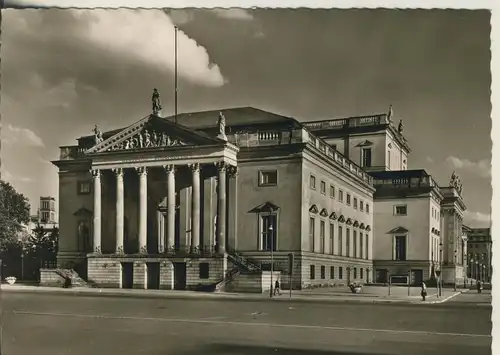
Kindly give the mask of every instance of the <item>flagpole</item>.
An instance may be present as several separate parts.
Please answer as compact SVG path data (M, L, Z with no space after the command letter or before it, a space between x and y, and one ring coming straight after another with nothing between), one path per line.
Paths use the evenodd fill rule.
M174 28L174 36L175 34L174 41L174 53L175 57L174 80L174 87L175 85L174 92L175 95L174 100L174 123L177 123L178 105L178 72L177 65L178 67L177 59L178 55L177 54L177 33L178 29L176 25Z

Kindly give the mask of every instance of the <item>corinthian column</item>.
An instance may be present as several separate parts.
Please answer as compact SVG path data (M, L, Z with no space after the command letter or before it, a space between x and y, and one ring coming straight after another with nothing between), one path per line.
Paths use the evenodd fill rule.
M190 164L189 166L192 172L192 210L192 216L191 220L192 224L191 229L191 252L198 252L200 245L200 164Z
M167 165L164 166L167 176L167 250L170 251L175 247L175 191L175 165Z
M113 169L116 177L116 253L120 254L124 253L124 200L124 194L123 173L123 169L119 168L117 169Z
M93 206L93 253L101 253L101 174L100 170L96 169L91 171L93 178L94 203Z
M139 252L142 253L147 254L147 191L147 167L138 167L136 169L139 175Z
M217 162L216 166L218 170L218 194L217 217L217 241L218 251L221 255L225 253L226 223L226 166L224 162Z

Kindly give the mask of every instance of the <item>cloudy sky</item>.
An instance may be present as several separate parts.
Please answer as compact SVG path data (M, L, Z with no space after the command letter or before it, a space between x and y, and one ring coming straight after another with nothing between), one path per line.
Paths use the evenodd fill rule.
M465 222L474 226L489 225L491 193L490 86L490 14L486 11L455 10L175 10L20 10L3 10L1 59L2 168L2 176L29 197L36 211L39 195L57 195L57 169L48 161L58 159L59 146L75 144L75 138L90 133L95 123L107 130L132 123L150 112L150 97L153 86L160 90L165 113L173 112L173 25L179 26L179 111L192 111L240 106L253 106L305 120L386 112L391 103L394 108L394 115L404 120L406 136L413 150L409 162L409 169L424 168L443 185L447 185L452 171L456 170L464 184L464 196L469 209Z

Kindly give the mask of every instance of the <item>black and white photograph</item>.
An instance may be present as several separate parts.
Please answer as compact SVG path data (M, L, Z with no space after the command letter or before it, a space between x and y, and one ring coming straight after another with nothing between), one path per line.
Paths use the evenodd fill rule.
M398 355L492 355L494 260L492 225L494 187L492 96L494 51L492 47L493 6L480 8L428 6L424 8L350 6L318 8L308 4L292 8L255 5L224 7L209 3L189 7L113 1L112 6L91 1L5 1L1 13L0 82L0 355L261 355Z

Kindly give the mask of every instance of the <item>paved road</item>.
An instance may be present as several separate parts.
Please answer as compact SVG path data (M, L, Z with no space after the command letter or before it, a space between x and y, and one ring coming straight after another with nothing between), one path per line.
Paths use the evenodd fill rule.
M314 304L275 302L210 301L166 299L105 298L35 293L12 293L3 293L4 354L29 355L135 355L139 354L158 355L216 355L284 354L291 355L351 355L474 354L491 354L491 309L486 307L442 305L358 304Z

